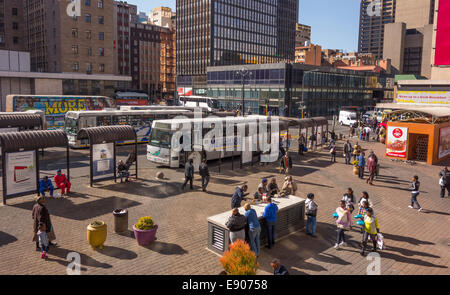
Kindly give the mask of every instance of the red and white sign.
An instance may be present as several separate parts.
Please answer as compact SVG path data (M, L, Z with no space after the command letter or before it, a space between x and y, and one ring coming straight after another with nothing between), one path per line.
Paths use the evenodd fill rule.
M192 96L193 94L193 88L177 88L178 95L181 96Z
M402 158L406 158L407 151L408 129L407 127L398 127L388 126L387 132L386 151L386 156L393 157Z

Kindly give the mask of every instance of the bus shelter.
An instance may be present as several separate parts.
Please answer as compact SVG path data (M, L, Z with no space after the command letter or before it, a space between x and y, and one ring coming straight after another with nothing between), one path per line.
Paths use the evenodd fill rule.
M27 130L34 130L37 128L41 130L43 129L43 121L41 116L37 114L27 114L23 113L19 114L15 113L0 113L0 133L9 132L15 132Z
M0 142L2 157L3 204L6 204L7 198L17 197L39 192L38 186L40 177L39 162L39 149L55 147L66 147L66 159L67 177L70 181L69 149L67 135L61 130L41 131L29 131L0 133Z
M78 132L77 137L78 140L88 139L90 148L90 186L92 187L94 182L110 179L114 179L115 183L117 181L116 158L116 143L119 141L134 140L135 158L135 175L129 175L138 178L137 145L137 137L135 129L131 126L127 125L117 125L115 126L111 126L91 127L82 129Z
M310 119L314 122L316 138L317 139L316 144L317 146L321 146L325 143L323 139L323 137L327 138L328 130L328 120L324 117L315 117Z

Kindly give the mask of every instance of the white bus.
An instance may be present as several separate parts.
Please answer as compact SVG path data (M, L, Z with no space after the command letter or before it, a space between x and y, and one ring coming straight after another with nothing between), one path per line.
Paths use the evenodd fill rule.
M119 125L129 125L134 127L136 131L138 143L147 143L149 138L150 133L152 126L152 122L155 120L167 119L182 115L188 115L193 113L188 110L133 110L123 111L119 110L109 111L103 110L105 111L72 111L67 113L65 119L65 131L68 137L70 147L75 148L84 148L89 146L88 140L77 140L77 135L80 129L90 127ZM132 141L122 141L117 144L129 144L134 142Z
M147 159L152 162L176 168L183 164L189 159L193 159L195 171L197 171L203 156L208 160L230 157L233 155L241 155L241 148L239 143L245 141L248 147L248 142L252 137L252 141L256 146L256 152L260 152L259 140L261 135L270 140L271 129L270 120L265 116L254 115L245 117L231 117L192 119L182 119L160 120L154 121L147 147ZM187 131L191 139L190 151L186 152L177 148L172 147L172 138L176 131L172 130L172 124L178 124L178 128L182 128L184 124L190 124L191 128L190 133ZM221 140L217 140L218 143L222 142L224 146L218 146L213 138L210 145L214 146L213 151L207 151L198 146L196 150L194 144L200 142L204 143L205 135L214 129L215 124L221 124L223 128L222 136ZM234 127L234 133L231 137L226 135L226 123L232 123L236 125L245 124L245 138L238 141L238 128ZM201 131L202 140L194 140L195 135L194 128L196 123L202 125ZM244 151L243 157L251 159L253 152ZM261 130L260 121L267 122L267 127ZM248 127L250 123L256 124L256 131ZM271 135L279 138L280 134L279 129L277 134ZM184 137L179 138L180 144L183 144ZM226 151L229 146L233 147L233 151ZM204 127L205 125L210 127L211 128Z
M211 112L216 108L214 103L214 99L210 97L198 96L179 96L179 103L181 106L190 107L197 107L206 108Z

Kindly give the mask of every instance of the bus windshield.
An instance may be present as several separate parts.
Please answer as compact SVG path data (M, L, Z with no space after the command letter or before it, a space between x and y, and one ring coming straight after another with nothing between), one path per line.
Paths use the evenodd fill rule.
M170 150L171 145L172 131L165 129L160 129L152 128L150 136L149 144L152 146L158 147L169 148Z
M76 135L78 131L77 120L72 118L66 118L65 125L65 131L67 134Z

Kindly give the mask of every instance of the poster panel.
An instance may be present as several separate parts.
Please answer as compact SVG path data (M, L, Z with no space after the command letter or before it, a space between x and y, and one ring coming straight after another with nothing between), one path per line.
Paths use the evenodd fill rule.
M439 159L446 157L448 155L450 155L450 127L440 128L439 152Z
M244 137L244 142L242 154L242 162L243 164L250 163L252 160L252 148L251 150L252 142L252 136L248 136L250 137Z
M406 158L407 149L408 131L408 127L398 127L388 126L387 134L386 151L386 156L401 158Z
M323 127L322 126L318 126L317 129L317 138L316 145L322 145L323 129Z
M114 143L108 143L104 144L96 144L92 146L93 152L93 176L94 180L97 180L107 178L114 176L115 167L114 162Z
M6 195L8 196L33 192L37 190L36 169L36 151L22 151L24 152L6 153L5 157L6 177Z

